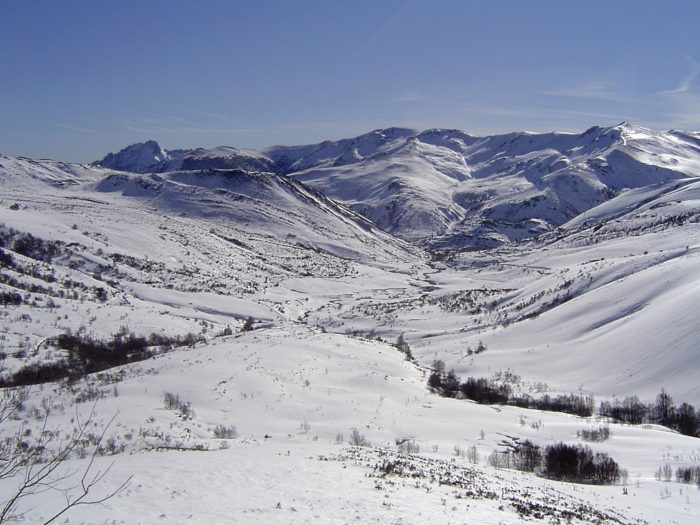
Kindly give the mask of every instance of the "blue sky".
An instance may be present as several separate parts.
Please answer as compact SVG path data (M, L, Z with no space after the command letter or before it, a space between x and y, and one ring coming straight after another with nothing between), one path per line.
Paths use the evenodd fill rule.
M375 128L393 126L458 128L476 134L516 131L581 131L594 124L608 125L625 120L656 129L700 129L700 1L469 1L465 0L241 1L76 1L0 0L0 153L81 162L94 160L131 143L155 138L166 148L225 145L258 147L275 144L300 144L357 135Z

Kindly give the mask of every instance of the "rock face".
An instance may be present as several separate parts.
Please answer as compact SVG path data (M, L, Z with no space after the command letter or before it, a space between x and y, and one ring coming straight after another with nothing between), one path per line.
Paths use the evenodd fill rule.
M156 167L170 158L170 156L156 141L150 140L143 143L132 144L116 153L110 153L100 161L96 162L95 165L116 170L140 173L145 173L153 171L157 171Z
M273 171L273 166L270 160L257 153L224 146L210 149L199 148L190 150L165 150L160 147L157 142L151 140L144 143L140 143L129 146L116 153L111 153L92 164L106 168L135 173L159 173L178 170L223 169L239 169L253 171Z

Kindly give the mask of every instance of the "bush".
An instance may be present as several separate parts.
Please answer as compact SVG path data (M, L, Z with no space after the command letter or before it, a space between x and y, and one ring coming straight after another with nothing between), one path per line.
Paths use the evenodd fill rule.
M238 437L238 433L236 427L232 425L233 426L225 426L220 424L214 427L213 431L215 438L222 439L234 439Z
M42 261L49 262L55 257L60 254L60 243L56 241L45 241L28 233L14 232L14 239L12 243L12 250L27 257Z
M420 452L420 448L419 444L412 439L396 439L395 442L397 446L400 453L407 454L417 454Z
M585 429L577 432L577 437L579 437L585 441L592 442L601 442L609 439L611 434L610 430L608 426L602 426L596 429Z
M479 403L500 404L506 404L509 400L511 392L511 388L507 385L498 385L491 382L484 378L475 378L469 377L466 381L460 384L459 389L466 398L473 400Z
M0 291L0 305L7 306L7 305L16 306L22 304L22 296L18 293L9 291L9 292L4 291Z
M411 361L413 360L413 356L410 347L404 338L404 334L402 332L398 337L395 345L398 351L399 351L405 355L406 360Z
M353 428L351 432L349 440L349 444L352 446L360 446L365 447L370 446L370 444L364 435L360 433L357 429Z
M700 484L700 467L678 467L675 474L677 482L690 483L694 482Z
M164 405L166 409L177 411L181 415L183 419L192 419L195 417L195 413L191 406L191 403L183 400L176 394L166 391L164 394Z
M0 248L0 266L5 266L9 268L11 268L15 266L15 262L13 256L9 253Z
M0 380L0 387L21 386L25 386L38 384L60 380L68 376L70 371L64 362L59 362L55 363L37 363L24 366L12 374L6 379Z
M492 466L498 468L506 468L529 472L535 471L542 464L542 454L540 446L536 445L529 440L520 441L516 437L507 442L501 442L500 445L505 449L492 452L488 459L488 463Z
M551 479L581 483L600 484L611 484L618 481L620 477L620 469L617 463L605 453L594 453L589 447L580 445L569 445L561 443L547 446L544 453L544 466L542 472L543 476Z
M252 331L254 328L255 321L253 317L249 316L244 323L243 328L242 326L242 331Z

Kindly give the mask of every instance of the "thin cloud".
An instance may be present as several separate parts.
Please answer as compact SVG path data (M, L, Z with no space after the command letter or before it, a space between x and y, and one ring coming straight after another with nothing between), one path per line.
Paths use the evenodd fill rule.
M387 34L405 17L407 13L414 9L415 5L417 4L417 0L413 0L409 2L405 2L399 10L385 20L379 28L368 36L347 60L347 65L355 63L370 49L372 48Z
M692 89L692 85L695 78L700 72L700 64L691 58L689 57L685 57L691 64L692 70L685 79L681 81L679 85L674 89L666 90L658 92L658 94L665 95L681 94L690 92Z
M199 116L200 115L218 120L232 124L238 125L242 125L242 122L225 115L209 112L199 112Z
M230 126L223 126L218 123L214 123L210 121L193 121L177 116L147 116L143 117L134 117L120 120L122 125L126 130L142 133L250 133L258 130L253 128Z
M551 96L572 98L593 99L619 100L622 98L615 90L616 86L612 82L595 80L585 82L575 85L564 87L550 89L543 91L543 95Z
M99 131L92 129L75 125L68 123L55 123L55 126L65 129L73 131L77 131L83 133L92 134L99 133Z
M405 93L393 98L391 102L406 103L413 103L422 101L422 97L419 93L414 91L415 92L409 92Z

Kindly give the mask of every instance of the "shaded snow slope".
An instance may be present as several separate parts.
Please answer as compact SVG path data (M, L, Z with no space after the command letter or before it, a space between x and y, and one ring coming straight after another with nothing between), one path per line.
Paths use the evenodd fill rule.
M236 170L171 171L161 175L113 175L102 180L93 187L100 193L118 193L126 197L140 199L171 214L200 218L237 225L252 232L264 232L297 242L308 242L317 249L328 251L340 257L370 260L377 256L381 259L399 260L417 256L416 250L408 245L387 235L361 216L330 200L321 194L285 177L267 173L248 172Z
M46 189L47 185L56 188L74 186L84 183L95 181L111 173L111 170L98 167L66 163L50 160L37 160L21 157L11 157L0 154L0 185L4 189L24 190L29 191L36 187Z

